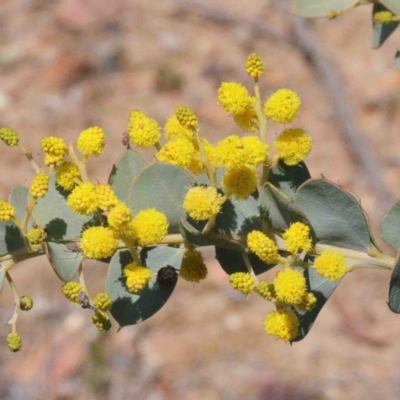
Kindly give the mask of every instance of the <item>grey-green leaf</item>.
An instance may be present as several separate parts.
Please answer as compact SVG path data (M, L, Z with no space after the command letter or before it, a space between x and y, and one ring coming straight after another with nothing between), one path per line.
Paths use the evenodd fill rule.
M299 311L297 309L293 309L299 319L300 324L298 336L294 340L295 342L300 341L304 338L312 327L319 313L340 282L342 280L332 281L328 279L320 276L314 267L303 271L303 273L307 281L308 291L313 293L317 299L317 303L311 312Z
M66 199L69 193L65 192L58 186L56 186L55 174L50 174L49 190L44 197L39 199L33 211L33 216L36 223L41 227L46 228L48 239L56 241L76 239L80 237L83 226L89 222L91 218L90 216L84 216L74 213L67 204Z
M12 188L9 198L10 205L11 203L15 209L15 218L22 222L24 219L26 212L26 208L28 204L29 188L25 186L17 186ZM30 220L28 224L28 229L32 229L32 220Z
M0 293L1 291L2 290L5 277L5 273L4 271L0 271Z
M339 11L344 9L354 3L354 0L322 0L296 0L293 5L292 12L299 16L308 18L309 17L325 17L330 10Z
M394 31L395 31L399 24L398 22L395 22L387 24L383 24L377 23L373 21L373 48L379 48ZM372 16L377 12L384 11L388 10L380 4L375 4L373 7Z
M0 222L0 257L9 254L15 255L27 253L28 251L25 244L23 236L21 230L11 221L6 222Z
M195 177L196 184L199 185L210 185L211 183L208 177L205 173L202 173ZM226 169L224 168L218 168L216 171L216 183L218 188L221 187L221 182L226 172Z
M134 215L140 211L149 208L154 208L163 213L167 216L169 223L169 233L175 233L179 232L179 219L185 216L185 212L182 206L187 191L193 186L194 182L193 178L184 170L171 164L157 162L144 169L136 178L131 185L127 203Z
M122 273L125 266L133 261L129 251L119 251L112 257L106 281L106 291L110 296L113 302L111 312L113 316L118 323L122 327L139 323L149 318L162 308L169 298L175 287L176 283L172 283L167 285L159 285L156 278L159 269L167 265L171 265L179 271L184 250L167 247L158 247L142 250L141 255L141 262L152 271L152 278L148 285L140 292L136 294L129 292L126 288L125 279Z
M229 275L238 272L248 272L246 265L243 258L243 253L240 251L220 247L216 246L216 258L220 264L223 270ZM249 260L255 274L258 275L263 273L274 267L277 264L267 264L263 262L255 255L251 253L248 253Z
M128 148L120 157L114 165L109 178L109 183L113 189L119 200L126 202L128 198L129 189L133 180L146 166L145 162L140 155L133 151Z
M325 179L313 179L308 181L299 188L295 196L295 203L304 213L310 222L316 234L317 238L320 242L340 247L364 251L369 249L370 245L370 231L368 222L360 205L354 197L342 188Z
M310 225L303 213L296 205L291 198L285 196L273 185L267 182L261 190L258 202L260 211L261 218L264 220L277 231L282 232L289 228L290 224L296 222L301 222Z
M394 64L395 68L400 69L400 48L396 51L395 58L395 62Z
M380 0L380 2L384 5L391 11L396 15L400 15L400 4L398 0Z
M272 169L269 176L268 181L277 188L281 192L288 197L294 197L296 191L298 187L311 178L310 174L304 162L302 162L294 166L289 166L285 164L281 159Z
M64 244L52 242L47 242L48 253L47 251L48 258L55 272L60 279L65 282L72 280L75 275L76 274L83 259L82 255L78 252L71 250Z
M400 251L396 258L395 264L390 281L389 288L389 298L388 305L391 311L395 313L400 314Z
M382 220L381 225L381 236L385 242L393 248L396 249L400 248L400 199L394 203L394 204L388 211Z
M11 254L15 255L20 254L27 253L27 249L25 243L22 232L11 220L7 222L0 222L0 256ZM10 194L9 199L10 204L15 208L15 216L19 221L23 221L25 215L28 196L28 187L18 186L13 188ZM31 228L31 221L27 227Z
M230 235L236 234L237 235L245 235L253 230L261 230L262 222L261 224L260 214L257 205L257 200L254 196L250 196L247 200L236 200L231 198L224 203L221 210L216 219L216 223L214 229L217 232Z

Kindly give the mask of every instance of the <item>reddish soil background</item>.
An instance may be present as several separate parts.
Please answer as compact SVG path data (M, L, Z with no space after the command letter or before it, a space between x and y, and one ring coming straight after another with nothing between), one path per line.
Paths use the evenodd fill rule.
M139 109L163 124L177 104L184 103L193 108L199 117L203 135L213 142L238 130L216 101L216 91L221 81L239 81L251 88L251 79L246 76L243 65L247 55L254 51L260 53L266 67L260 83L264 98L279 87L289 87L301 94L303 105L298 121L313 137L314 149L306 161L313 176L323 175L358 195L378 236L379 222L384 213L375 193L371 190L368 177L344 139L326 90L299 51L270 37L256 35L244 21L256 20L283 33L291 31L290 1L206 1L200 3L237 19L237 23L226 24L196 11L182 11L182 4L194 4L176 1L98 0L2 0L0 10L0 126L11 126L21 134L23 143L40 160L39 138L57 134L68 140L75 140L80 131L92 125L102 126L109 136L105 156L90 163L90 177L104 182L114 161L122 150L121 139L130 110ZM0 347L0 399L20 400L31 399L67 400L72 399L226 400L247 399L263 400L300 399L398 399L400 387L400 318L390 312L386 304L389 273L378 271L357 271L346 277L327 304L306 340L290 346L265 335L263 321L271 306L255 296L245 299L230 288L227 277L212 258L212 250L208 249L209 276L201 285L193 285L181 281L168 304L150 320L136 326L100 335L91 323L89 312L73 306L65 300L60 290L61 284L44 258L20 264L12 272L20 291L33 297L36 305L32 311L21 316L18 327L23 339L23 351L13 355L4 344ZM318 20L312 23L317 38L325 53L335 61L343 74L350 104L365 141L373 150L383 170L382 178L393 198L400 195L399 177L400 72L391 66L396 46L395 37L376 52L371 49L370 7L363 7L334 21ZM30 182L34 175L20 152L0 146L1 196L5 199L13 185ZM7 322L13 313L12 296L6 284L0 298L0 343L4 343L8 331ZM103 264L87 263L86 277L91 293L102 290L106 269ZM139 151L149 160L153 154ZM273 127L270 134L279 133L278 127Z

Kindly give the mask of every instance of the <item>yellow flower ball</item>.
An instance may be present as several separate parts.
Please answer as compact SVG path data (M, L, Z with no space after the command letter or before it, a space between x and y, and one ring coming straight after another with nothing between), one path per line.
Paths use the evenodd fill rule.
M61 163L62 165L63 157L64 156L58 155L54 155L46 153L45 156L45 165L48 166L54 166L58 167Z
M1 128L0 131L0 138L6 145L10 147L14 147L18 145L20 138L17 132L16 132L10 128Z
M251 104L249 105L248 105L243 113L235 115L234 118L235 123L243 130L246 132L257 133L259 129L258 120L258 118L255 110L253 105Z
M62 291L68 300L75 304L79 304L80 303L79 298L79 293L82 292L86 292L86 290L82 285L77 282L71 281L69 281L62 286Z
M291 342L295 339L298 334L299 322L297 317L293 311L278 310L269 313L266 318L265 323L265 329L268 334L276 337L282 340Z
M93 301L93 306L94 306L96 310L105 311L111 310L110 309L112 305L112 301L109 295L105 292L101 292L96 295Z
M20 309L23 311L29 311L33 308L34 302L33 304L33 299L29 296L25 296L27 295L20 297Z
M149 148L157 144L161 136L159 124L155 120L148 117L143 113L139 111L131 111L129 116L128 131L131 142L135 143L138 147L143 148Z
M44 197L47 192L49 184L49 178L47 174L43 172L41 172L36 175L31 184L30 188L30 192L34 198L40 198Z
M135 216L130 224L130 229L133 233L131 236L133 235L139 246L146 246L155 244L161 242L167 234L169 225L167 218L164 214L160 212L153 208L141 211Z
M191 159L189 164L187 168L194 176L198 175L204 172L205 172L205 168L204 164L200 161L200 152L198 151L196 151L194 157Z
M96 190L96 194L98 206L99 209L106 212L109 211L119 203L119 201L112 188L108 185L97 184L95 188Z
M287 89L279 89L279 90L270 96L270 98L266 102L264 108L264 113L267 119L271 119L276 123L282 124L286 124L292 122L296 119L299 108L301 104L301 101L299 97L294 91Z
M264 68L262 61L260 57L257 53L254 53L249 55L246 61L246 71L248 75L254 78L258 78L261 75Z
M267 300L272 301L275 297L276 296L274 286L272 282L262 281L261 280L255 290L259 295Z
M197 221L206 220L217 215L221 209L223 200L221 195L217 191L214 187L206 187L198 186L190 189L187 193L183 203L183 207L190 217Z
M261 142L259 138L255 136L251 136L240 138L236 135L231 135L219 142L216 147L217 167L224 167L229 170L235 169L250 168L255 169L257 165L264 162L268 156L268 145Z
M80 174L79 170L77 166L71 162L63 162L58 168L56 172L56 181L59 186L68 191L72 191L76 184L75 179L80 179Z
M312 147L311 138L303 129L297 128L284 130L275 140L274 143L274 147L280 159L282 159L286 165L291 166L295 165L302 161L310 152Z
M65 141L61 138L53 136L49 136L51 137L47 137L40 140L40 145L42 150L46 153L53 156L58 156L62 158L67 152L67 147Z
M317 270L318 274L332 281L335 281L343 277L348 269L348 265L344 255L338 252L331 250L326 250L321 253L321 255L314 260L314 266Z
M0 221L8 221L13 217L15 216L15 208L10 204L4 201L0 200Z
M116 250L118 246L118 242L115 236L115 234L111 229L106 227L99 226L89 228L83 232L82 237L80 244L80 248L83 254L86 258L95 259L104 259L108 258L112 256Z
M205 152L207 157L207 158L212 165L215 165L217 160L216 147L213 145L207 140L203 138L201 141L203 143Z
M150 269L146 267L141 266L135 263L130 263L123 269L123 274L126 279L126 286L129 292L133 293L137 293L144 289L145 287L150 281L152 277L152 273Z
M393 22L394 14L393 14L389 11L379 11L381 12L377 12L373 15L373 19L375 23L377 23L385 25Z
M200 251L193 249L189 250L186 250L183 257L180 272L180 277L189 282L195 282L197 283L206 278L208 271L202 254Z
M36 228L27 232L27 237L30 244L34 245L39 244L45 241L47 236L47 234L45 230L41 228Z
M275 263L279 262L279 256L278 249L275 243L268 237L260 231L254 230L247 235L247 244L248 248L260 258L263 262L268 263Z
M6 339L8 347L11 351L16 352L20 350L22 346L22 343L20 335L16 332L15 332L7 335L7 339Z
M157 159L162 162L167 162L182 168L189 168L192 160L196 152L193 144L190 140L185 137L179 137L166 143L160 150L156 155Z
M75 212L82 215L88 215L94 213L98 208L97 198L96 193L95 185L89 182L87 182L75 187L67 199L67 203L70 208Z
M300 304L296 305L296 308L300 310L310 312L316 306L317 300L314 294L312 293L306 293L304 297L302 302Z
M127 227L128 223L132 220L132 216L131 211L125 203L121 202L113 208L112 208L107 217L108 222L109 226L117 230L122 230Z
M112 326L109 316L105 313L96 311L92 317L92 322L100 332L106 332L110 330Z
M252 277L249 273L237 272L238 273L231 274L230 277L230 282L232 287L236 290L237 290L246 295L249 295L251 291L255 290L255 282L254 277Z
M196 116L191 109L185 106L181 105L177 106L177 107L175 111L175 115L178 121L183 127L192 131L197 131L199 128L198 120Z
M192 130L185 127L179 122L176 115L174 113L167 121L164 128L164 133L166 138L169 139L173 139L179 137L185 137L188 139L193 139L194 136Z
M253 169L247 168L238 169L228 170L224 176L221 183L225 190L226 195L231 196L232 194L235 199L242 200L247 199L256 189L258 181L256 171Z
M278 271L274 280L274 287L276 295L276 299L280 302L290 305L296 305L301 304L306 293L306 280L301 272L297 270L291 268L287 268L282 271Z
M77 144L77 148L87 157L91 155L98 157L103 151L105 147L105 134L103 129L99 127L95 126L96 127L91 127L81 132L78 138Z
M245 113L247 107L255 103L255 99L251 97L249 93L245 87L237 83L233 82L223 82L217 92L218 96L218 101L220 105L224 108L226 112L235 116L236 115Z
M194 145L195 147L195 153L193 156L187 169L195 176L201 173L205 172L205 167L201 159L201 153L199 147L195 141ZM211 145L206 139L200 139L203 144L205 153L208 160L211 165L216 165L216 150L215 146Z
M310 235L310 228L306 225L300 222L292 223L289 228L284 232L282 236L284 240L285 244L287 248L291 253L296 254L301 250L303 251L310 252L312 248L312 241Z

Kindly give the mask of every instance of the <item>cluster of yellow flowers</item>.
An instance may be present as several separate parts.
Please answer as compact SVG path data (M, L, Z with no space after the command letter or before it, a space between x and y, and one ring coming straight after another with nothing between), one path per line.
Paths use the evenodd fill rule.
M111 327L111 320L108 312L111 309L112 303L110 296L106 292L101 292L96 295L93 301L93 305L90 305L86 289L82 284L73 281L69 281L62 286L62 291L66 298L73 303L82 305L85 308L91 308L94 312L92 319L93 324L102 332L108 331Z
M297 257L299 252L311 253L313 246L309 227L301 222L292 223L282 236L287 251L293 254L287 259L279 257L278 248L272 239L260 231L251 231L247 237L247 245L249 250L266 263L280 263L284 264L284 269L277 272L273 282L263 281L256 284L256 278L249 273L238 272L230 275L230 281L233 288L248 296L253 291L267 300L275 302L277 310L268 314L265 321L265 326L267 333L286 341L293 341L298 334L299 322L294 310L311 312L318 300L312 292L307 292L307 283L302 271L310 265L300 262ZM319 275L333 281L340 279L348 270L347 262L343 254L332 250L326 250L316 257L310 267L315 268Z
M261 165L268 166L281 159L288 165L296 165L306 157L311 149L311 139L302 128L286 128L274 141L276 156L270 160L265 128L267 120L284 125L293 122L296 118L301 103L298 94L288 89L280 89L269 97L263 106L259 94L251 95L245 87L235 82L223 82L218 90L218 100L227 113L233 116L236 123L242 130L253 134L260 131L260 135L243 136L231 135L214 145L200 136L198 120L192 111L184 106L178 106L174 114L167 121L164 128L165 145L161 146L159 142L162 130L156 121L137 111L132 111L129 118L128 131L131 142L142 148L148 148L154 146L157 150L156 159L187 169L194 175L206 173L210 179L211 185L206 187L196 187L189 190L185 199L183 206L190 217L198 221L214 219L220 211L223 203L231 196L240 200L248 198L257 188L257 168ZM257 81L263 70L262 61L256 53L248 57L245 70ZM226 172L221 182L215 182L215 172L217 168L225 168ZM224 197L217 190L220 183L224 189Z
M262 102L258 80L265 68L258 54L251 54L246 61L246 71L254 80L254 95L241 84L234 82L223 82L217 92L219 103L242 131L243 135L233 134L213 144L200 135L198 119L191 109L182 105L178 106L163 128L155 120L136 110L130 112L127 129L129 141L141 149L156 149L155 159L187 170L193 175L206 174L210 183L188 188L182 206L190 218L197 222L204 222L203 234L207 234L214 226L218 215L228 199L246 200L265 184L272 167L280 161L291 167L300 163L311 151L311 138L303 128L286 126L296 120L301 103L299 96L291 89L281 88ZM0 128L0 140L11 147L18 146L28 158L37 172L30 186L30 197L24 221L16 220L14 206L4 201L0 201L0 221L12 221L21 229L31 250L37 248L47 239L46 228L35 225L28 231L27 226L36 202L45 196L49 187L50 173L55 173L56 183L65 193L68 205L74 213L86 216L96 214L99 225L85 228L79 239L79 248L84 258L99 260L109 259L120 248L128 248L132 255L132 262L125 266L122 272L126 288L130 293L140 293L153 279L152 271L140 263L139 253L143 247L166 243L169 226L167 216L152 207L133 215L128 205L119 199L110 185L91 181L87 175L86 165L90 157L99 157L105 149L105 133L102 128L95 126L81 131L75 147L82 153L79 158L72 143L67 146L63 139L55 136L43 138L40 142L48 172L38 167L33 158L20 144L18 134L10 128ZM255 230L247 234L247 249L266 264L282 264L284 269L277 273L273 282L264 281L258 282L249 265L249 273L239 272L229 276L232 287L248 296L253 290L265 299L275 303L276 311L269 313L265 321L266 333L291 342L298 334L299 323L296 311L311 312L317 301L315 295L307 289L307 283L302 270L310 265L303 260L306 253L311 256L313 266L321 276L331 280L339 280L348 270L346 259L342 254L329 250L316 255L308 226L296 221L281 236L285 247L278 248L275 233ZM91 304L82 279L81 283L69 281L61 289L70 302L94 309L93 322L101 332L111 328L110 316L111 298L105 293L99 293ZM199 282L207 276L207 269L201 252L182 239L180 244L184 251L179 276L190 282ZM273 140L274 155L267 140L267 124L272 123L285 126ZM20 337L13 331L7 340L12 351L20 349ZM222 178L217 182L217 170L224 172Z

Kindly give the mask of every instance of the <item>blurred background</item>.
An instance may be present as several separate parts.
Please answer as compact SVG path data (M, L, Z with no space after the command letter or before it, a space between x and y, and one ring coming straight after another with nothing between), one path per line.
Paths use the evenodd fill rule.
M400 193L400 133L400 72L392 67L396 43L395 37L375 52L371 48L371 7L361 7L333 21L323 20L305 21L290 15L291 0L218 1L58 0L0 0L0 126L10 126L22 135L22 143L40 159L39 139L53 134L73 141L82 130L95 124L104 128L108 136L106 155L90 163L91 177L105 183L112 164L123 150L121 139L131 109L139 109L163 124L181 102L191 107L199 116L202 134L212 142L239 131L217 103L216 91L222 81L240 81L250 89L253 85L244 68L245 59L252 51L260 54L266 67L260 84L264 98L282 86L298 91L303 101L297 125L306 129L313 139L314 149L306 161L313 177L324 176L359 196L378 237L379 224L388 206ZM7 324L13 313L12 295L5 284L0 299L0 400L113 399L177 400L398 399L400 387L400 318L390 312L386 304L389 273L378 271L358 271L347 276L330 299L306 339L291 346L267 336L262 322L272 306L253 295L247 300L232 290L209 249L209 276L200 286L181 281L166 307L148 321L116 333L116 325L109 334L98 333L88 312L70 304L61 293L61 284L44 257L22 263L11 272L22 294L34 297L35 309L21 316L18 327L23 340L22 352L13 355L6 346ZM6 198L13 185L30 182L34 175L19 150L0 148L1 198ZM85 269L90 292L102 291L106 266L89 262ZM271 128L270 135L279 133L278 127ZM140 152L150 161L151 152Z

